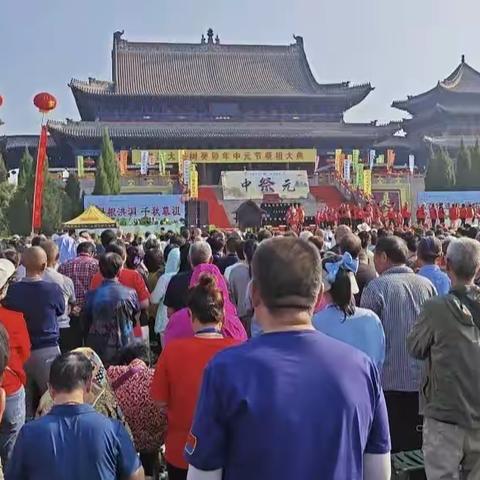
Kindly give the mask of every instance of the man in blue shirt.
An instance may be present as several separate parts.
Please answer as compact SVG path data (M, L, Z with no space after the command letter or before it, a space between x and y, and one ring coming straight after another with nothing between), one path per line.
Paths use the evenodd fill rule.
M106 366L112 364L120 350L127 345L133 338L133 326L140 311L140 307L137 295L135 291L120 284L118 280L118 276L123 266L123 259L119 254L110 252L100 257L99 268L104 280L100 287L87 294L84 310L84 318L87 335L86 344L97 353Z
M450 280L447 274L441 270L436 263L438 259L442 254L442 242L437 238L429 235L428 237L422 238L417 249L417 259L420 267L418 274L430 280L435 287L439 295L445 295L449 293L451 286Z
M59 327L57 318L65 313L65 302L63 293L58 285L43 280L43 276L47 266L47 257L45 251L37 245L24 251L22 255L22 262L26 270L26 278L9 286L7 294L2 303L5 308L23 313L30 337L32 354L24 366L27 376L26 397L27 417L33 418L40 398L47 389L48 378L50 365L54 358L60 353L59 344Z
M365 353L314 330L311 321L312 312L321 291L321 261L316 247L300 239L278 237L262 243L255 253L252 265L253 275L252 298L256 316L264 333L244 344L219 353L206 368L192 428L185 450L190 466L188 479L261 480L293 479L310 480L360 480L364 478L390 479L390 445L387 413L377 370Z
M84 354L77 352L69 352L53 360L50 372L49 385L54 404L50 413L40 419L26 424L21 430L16 442L13 454L6 471L6 479L11 480L98 480L144 480L144 474L137 454L130 438L122 424L95 412L92 406L84 403L85 396L91 387L92 379L92 365Z

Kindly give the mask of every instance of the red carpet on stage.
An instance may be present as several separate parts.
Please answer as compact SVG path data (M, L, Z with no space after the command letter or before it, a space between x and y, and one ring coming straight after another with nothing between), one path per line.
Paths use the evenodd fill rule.
M210 224L220 228L231 228L231 225L223 205L219 201L216 194L215 187L199 187L199 200L208 202L208 215Z
M343 196L337 188L333 186L325 186L310 186L310 191L317 201L324 203L330 207L337 207L341 204L345 202L345 200Z

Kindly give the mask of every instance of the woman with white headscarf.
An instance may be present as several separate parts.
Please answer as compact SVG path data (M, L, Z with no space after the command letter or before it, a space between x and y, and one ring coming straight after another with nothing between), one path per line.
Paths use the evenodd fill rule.
M163 345L163 335L168 321L167 308L164 304L165 295L169 284L172 277L178 273L180 266L180 249L176 246L169 251L166 261L165 272L159 279L155 288L151 294L150 300L152 304L158 304L158 308L156 316L154 330L160 337L161 342Z

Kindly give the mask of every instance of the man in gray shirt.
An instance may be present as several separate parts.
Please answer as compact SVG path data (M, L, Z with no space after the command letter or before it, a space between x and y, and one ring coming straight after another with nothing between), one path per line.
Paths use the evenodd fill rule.
M406 265L408 254L406 243L400 237L388 236L377 241L374 257L375 267L380 276L368 283L363 292L360 306L372 310L379 316L384 328L386 340L386 354L382 374L382 383L388 408L392 443L392 452L421 449L422 441L421 427L422 421L418 414L419 408L419 397L418 393L421 377L421 362L412 358L407 350L407 337L417 321L424 302L437 294L435 287L429 280L416 274Z
M70 326L70 318L69 316L71 308L75 305L76 301L74 286L73 281L68 277L59 273L56 269L59 257L59 249L55 242L48 240L41 243L41 247L45 252L47 256L47 267L43 275L43 281L57 284L60 288L64 296L65 306L65 310L63 314L57 318L60 331L60 336L59 343L62 353L71 350L69 338Z

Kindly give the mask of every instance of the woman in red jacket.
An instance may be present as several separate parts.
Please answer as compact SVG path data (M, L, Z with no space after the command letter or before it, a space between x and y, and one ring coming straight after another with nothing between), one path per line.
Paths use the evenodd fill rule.
M0 305L0 322L8 333L9 339L9 361L3 377L1 388L5 391L6 401L5 411L0 424L0 455L3 467L5 469L11 455L18 434L25 421L25 391L26 375L23 367L30 355L30 340L25 320L22 313L9 310ZM0 261L0 301L5 297L9 282L13 277L16 269L13 263L3 257Z

